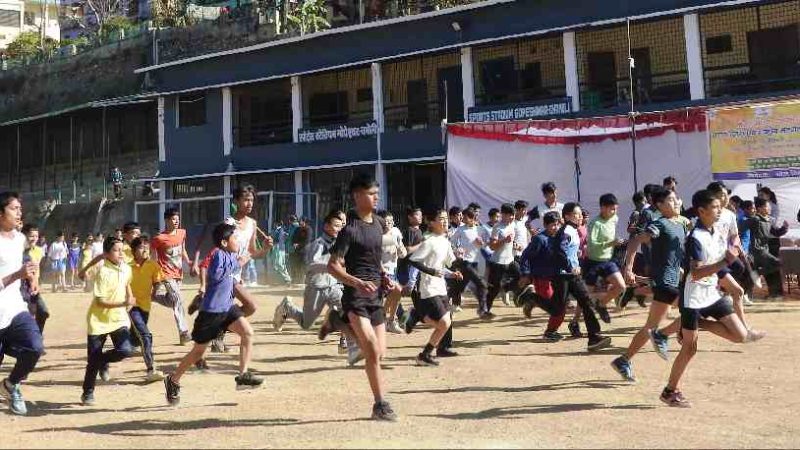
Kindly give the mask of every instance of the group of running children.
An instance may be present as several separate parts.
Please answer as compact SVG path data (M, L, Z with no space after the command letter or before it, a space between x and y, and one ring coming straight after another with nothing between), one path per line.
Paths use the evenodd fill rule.
M728 190L717 181L692 196L691 214L682 214L682 204L675 192L674 178L634 196L637 208L629 223L630 239L617 239L618 201L612 193L600 197L598 216L588 221L578 202L559 203L554 183L542 185L544 202L529 210L524 200L489 211L489 222L480 223L480 205L473 204L463 210L438 208L407 210L408 228L401 233L389 212L377 212L379 185L369 176L356 176L349 185L354 207L350 212L332 211L324 218L323 233L304 250L307 269L302 308L286 296L274 311L273 326L279 332L289 318L308 330L328 307L317 337L324 339L333 332L341 333L340 348L351 366L363 359L374 399L372 419L396 421L396 415L387 400L380 361L386 353L386 333L410 333L420 321L433 328L429 339L415 359L419 366L439 366L439 358L458 356L453 349L453 313L461 310L463 292L470 286L477 300L477 314L482 320L492 321L494 300L505 290L504 301L516 303L527 318L537 306L550 316L543 338L553 343L565 338L558 331L566 317L570 296L578 303L568 327L572 337L582 337L578 321L582 317L587 333L589 352L609 347L612 339L602 335L600 321L610 323L609 305L614 299L621 310L635 296L644 307L642 291L652 290L648 318L623 354L610 363L624 380L635 381L632 360L649 339L660 357L668 360L669 338L675 334L682 345L660 399L670 406L689 406L678 385L697 348L699 328L738 343L757 341L766 333L750 328L743 309L759 280L758 269L773 274L774 262L764 252L769 238L786 232L787 223L778 229L770 218L769 203L756 198L756 213L742 224L751 232L748 248L742 248L736 215L728 209ZM262 232L251 216L256 190L247 184L234 191L235 213L211 232L213 247L201 261L199 247L191 259L177 209L164 211L165 230L149 239L133 221L122 228L122 237L112 236L103 241L103 253L81 268L78 277L90 279L93 298L87 314L87 361L81 403L92 406L97 378L110 380L109 365L132 356L140 345L148 382L163 381L168 404L180 403L182 378L190 368L207 369L205 351L225 351L224 334L231 331L240 337L239 373L235 378L236 389L257 388L264 381L249 369L253 345L253 330L247 319L256 311L256 302L241 281L242 266L271 250L272 239ZM13 413L24 415L28 411L19 387L44 352L42 333L46 306L40 295L38 266L30 255L38 238L33 225L22 225L22 207L18 194L0 193L0 354L16 357L16 366L0 384L0 393ZM181 345L193 341L193 346L169 375L156 370L148 321L153 302L172 309ZM200 290L188 310L198 312L190 335L181 292L184 265L200 278ZM677 306L681 316L660 328L673 306ZM400 302L403 295L411 295L413 306L405 311ZM109 337L114 348L102 350Z

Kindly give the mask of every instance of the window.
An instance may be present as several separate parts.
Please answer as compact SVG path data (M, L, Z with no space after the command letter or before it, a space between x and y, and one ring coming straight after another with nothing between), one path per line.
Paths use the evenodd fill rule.
M18 11L0 10L0 26L7 27L18 28L19 26L20 12ZM5 39L5 35L3 35L1 39Z
M487 99L487 104L508 102L510 93L514 92L517 88L517 74L515 69L513 57L503 57L481 62L480 68L481 80Z
M708 37L706 40L706 48L707 54L716 54L728 52L732 51L732 40L731 35L721 35L723 36Z
M347 122L349 116L348 99L347 91L340 91L338 92L313 94L309 102L309 110L310 126L316 126L334 123L342 123Z
M203 125L206 123L206 96L204 92L198 93L182 94L178 96L178 106L177 110L179 127L189 127Z
M358 89L357 92L357 102L361 103L362 102L371 102L372 100L372 92L371 88L367 88L363 89Z

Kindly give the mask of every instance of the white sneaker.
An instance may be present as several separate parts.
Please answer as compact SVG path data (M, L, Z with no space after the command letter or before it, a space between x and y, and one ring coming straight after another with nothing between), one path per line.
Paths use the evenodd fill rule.
M349 366L353 366L364 358L361 351L359 347L352 347L348 349L348 353L347 362Z
M288 305L291 304L291 300L288 296L283 298L281 302L277 306L274 313L273 318L273 327L275 331L280 332L287 317Z
M165 376L163 372L158 370L150 370L152 371L147 371L145 378L146 383L151 383L164 380Z
M766 332L762 331L756 331L752 329L747 330L747 335L745 338L744 342L747 343L754 342L758 341L762 339L766 336Z
M743 299L743 305L746 306L753 306L754 304L750 299L748 295L746 294L744 294Z
M463 310L461 306L455 306L454 311L456 313L462 312Z
M402 334L405 332L401 328L397 321L398 320L393 320L386 323L386 331L390 333L397 334Z
M341 354L347 354L348 352L348 347L347 338L343 335L341 335L339 340L338 349L338 353Z

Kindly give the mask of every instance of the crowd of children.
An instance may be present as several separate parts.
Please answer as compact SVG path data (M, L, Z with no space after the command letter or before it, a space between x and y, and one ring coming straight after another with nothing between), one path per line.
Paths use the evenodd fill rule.
M404 229L397 229L392 212L377 211L379 186L369 176L356 176L349 185L354 209L347 214L336 209L325 216L321 235L296 250L293 267L305 267L305 287L300 307L286 296L273 312L273 327L279 333L289 319L307 331L327 308L318 336L322 341L331 333L340 332L340 349L351 366L363 359L374 399L372 417L377 420L396 420L396 415L386 398L381 360L386 354L386 334L412 333L419 321L431 326L430 338L415 358L419 366L439 366L441 358L459 356L453 349L453 315L464 310L463 293L469 289L475 296L477 318L491 322L496 298L519 307L527 319L539 307L549 318L542 339L554 343L566 338L558 331L571 311L567 328L572 338L584 338L580 320L585 326L588 352L610 347L611 338L603 335L601 322L611 323L610 305L622 310L633 297L649 311L645 322L623 353L610 364L623 379L635 382L632 359L649 340L661 358L669 359L669 337L678 336L681 347L660 400L671 406L689 406L680 389L680 380L695 353L700 328L736 343L758 341L766 334L749 326L744 313L763 274L771 297L781 295L780 262L775 253L775 240L787 232L788 223L776 224L777 201L768 189L750 202L732 196L721 181L693 194L690 208L685 208L676 192L677 182L672 176L633 195L635 209L628 220L626 237L618 236L618 200L614 194L601 195L593 219L578 202L559 203L557 187L551 181L542 185L543 202L531 208L523 199L488 210L488 221L481 221L481 206L408 208ZM110 364L132 356L140 346L147 382L163 381L167 402L177 404L181 397L181 379L192 366L206 370L205 350L225 352L225 332L240 336L239 371L234 380L237 389L260 387L264 380L250 370L254 333L247 319L257 308L243 278L251 261L271 253L275 239L260 230L252 216L256 190L246 184L234 191L235 214L211 228L212 251L189 258L178 209L165 210L165 230L153 237L143 236L137 223L128 222L112 236L89 235L82 243L76 233L67 241L61 232L48 247L34 224L22 225L22 205L16 193L0 193L0 354L16 357L16 366L0 386L12 412L23 415L28 411L19 387L44 352L42 335L49 313L42 294L40 273L49 273L53 292L85 288L92 298L87 314L87 361L81 403L94 404L97 378L110 379ZM170 374L161 373L154 359L154 342L148 324L153 302L172 310L180 345L193 341L193 346ZM188 311L198 314L190 331L181 294L185 266L200 279L200 288ZM670 308L676 308L680 317L668 321ZM403 307L402 296L411 296L411 306ZM102 350L109 337L114 347ZM653 294L648 307L644 293Z

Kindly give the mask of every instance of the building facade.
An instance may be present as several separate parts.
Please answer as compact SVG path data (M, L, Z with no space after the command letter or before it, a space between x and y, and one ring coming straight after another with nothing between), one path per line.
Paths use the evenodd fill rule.
M588 0L491 0L446 10L343 28L140 68L150 81L149 92L141 96L154 102L157 126L158 204L142 207L163 209L171 201L179 202L192 220L219 220L227 211L230 191L243 181L254 183L263 196L259 218L273 222L291 212L314 218L335 207L347 207L346 183L354 172L373 172L382 185L383 206L397 212L410 205L444 204L446 157L442 123L544 117L579 117L645 111L797 95L800 85L800 1L645 0L621 4Z

